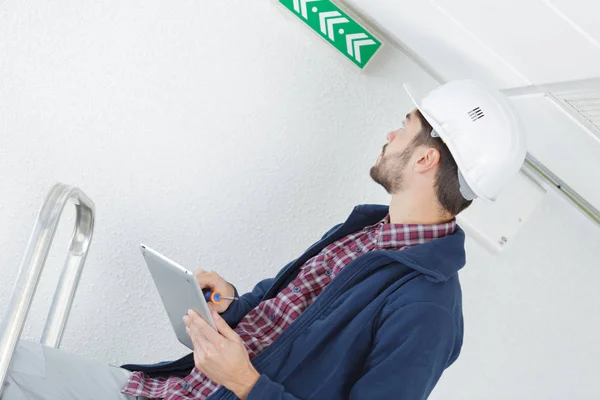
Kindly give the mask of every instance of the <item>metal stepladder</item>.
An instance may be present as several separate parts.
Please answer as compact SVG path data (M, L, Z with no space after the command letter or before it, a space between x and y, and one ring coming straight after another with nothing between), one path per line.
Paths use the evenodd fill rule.
M67 203L72 202L76 208L76 221L68 252L55 292L40 341L42 345L59 348L63 334L92 238L94 223L95 206L91 199L78 188L58 183L49 192L40 210L22 262L16 282L7 309L0 326L0 397L1 397L7 372L16 346L24 325L61 216Z

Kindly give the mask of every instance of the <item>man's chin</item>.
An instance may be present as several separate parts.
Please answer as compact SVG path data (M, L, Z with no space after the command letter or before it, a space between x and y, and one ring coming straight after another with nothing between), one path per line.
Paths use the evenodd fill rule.
M381 174L380 167L378 166L373 166L370 171L370 175L373 181L382 187L388 194L392 194L391 190L391 186L385 179Z
M378 168L377 166L373 166L370 170L370 176L374 182L381 185L381 183L379 177Z

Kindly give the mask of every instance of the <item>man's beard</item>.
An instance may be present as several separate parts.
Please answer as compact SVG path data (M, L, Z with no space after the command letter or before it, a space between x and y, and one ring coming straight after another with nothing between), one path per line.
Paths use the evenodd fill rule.
M370 173L371 178L377 183L383 186L388 194L393 194L401 192L404 188L403 171L410 159L415 148L411 146L399 154L388 156L382 156L378 163L377 163L371 168Z

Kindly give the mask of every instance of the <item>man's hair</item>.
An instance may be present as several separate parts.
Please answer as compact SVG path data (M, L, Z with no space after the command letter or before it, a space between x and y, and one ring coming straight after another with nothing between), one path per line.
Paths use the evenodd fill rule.
M414 149L420 145L434 148L438 150L440 154L439 166L435 180L435 190L437 198L442 207L453 216L457 215L472 204L472 200L466 200L460 192L460 187L458 175L458 167L450 151L444 142L438 137L432 137L431 133L433 129L418 109L416 114L421 123L422 129L413 140L412 145Z

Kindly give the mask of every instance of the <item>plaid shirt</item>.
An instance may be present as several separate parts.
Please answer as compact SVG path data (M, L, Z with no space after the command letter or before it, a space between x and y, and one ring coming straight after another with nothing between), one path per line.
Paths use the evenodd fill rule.
M239 334L247 349L250 360L274 342L279 335L304 311L347 264L369 251L386 249L399 251L415 245L422 244L453 233L456 227L455 219L445 224L429 225L405 224L389 224L390 218L389 213L383 220L338 240L326 247L317 255L306 262L301 268L295 279L275 297L263 301L243 318L234 330ZM195 367L187 377L151 378L141 372L134 372L121 393L167 400L205 399L222 386L208 378Z

